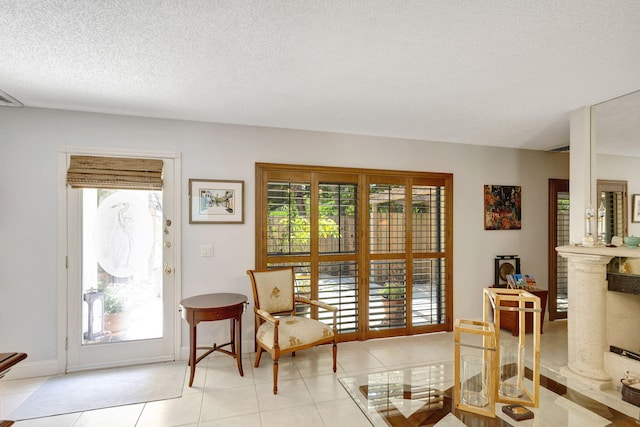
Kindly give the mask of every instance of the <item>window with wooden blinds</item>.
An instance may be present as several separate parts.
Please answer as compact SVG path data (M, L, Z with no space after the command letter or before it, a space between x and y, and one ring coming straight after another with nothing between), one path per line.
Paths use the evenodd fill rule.
M67 174L67 183L73 188L133 189L146 190L162 190L162 175L163 161L158 159L146 159L71 155L70 164Z
M445 331L453 330L453 256L452 241L453 203L453 174L279 164L256 163L256 265L259 270L293 265L296 278L296 294L337 307L338 331L341 341ZM297 311L297 315L307 316L328 323L332 320L321 310L306 309Z

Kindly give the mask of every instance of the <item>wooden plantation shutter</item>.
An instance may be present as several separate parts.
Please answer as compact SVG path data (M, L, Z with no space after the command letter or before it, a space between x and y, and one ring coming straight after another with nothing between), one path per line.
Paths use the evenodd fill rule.
M69 168L67 174L67 183L73 188L133 189L144 190L162 190L162 173L163 161L158 159L147 159L112 157L87 156L71 155Z

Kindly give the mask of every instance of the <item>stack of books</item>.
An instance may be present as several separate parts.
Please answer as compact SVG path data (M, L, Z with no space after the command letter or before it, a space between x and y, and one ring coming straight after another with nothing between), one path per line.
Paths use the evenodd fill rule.
M537 285L535 279L533 275L525 274L527 275L519 274L510 274L506 276L507 278L507 284L508 288L517 289L536 289Z

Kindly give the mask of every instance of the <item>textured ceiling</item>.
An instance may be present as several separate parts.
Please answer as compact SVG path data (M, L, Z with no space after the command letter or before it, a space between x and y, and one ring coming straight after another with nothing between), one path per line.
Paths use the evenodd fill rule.
M4 0L0 9L0 89L28 106L312 130L548 150L569 143L569 112L577 108L597 103L640 89L640 0L441 0L291 0L287 1L267 0L112 0Z

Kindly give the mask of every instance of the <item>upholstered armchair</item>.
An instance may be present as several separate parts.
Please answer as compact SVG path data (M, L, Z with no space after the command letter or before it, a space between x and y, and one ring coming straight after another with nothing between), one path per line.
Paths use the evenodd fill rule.
M262 271L248 270L247 273L251 280L255 304L254 308L255 316L255 340L257 353L254 366L258 368L263 350L270 353L273 359L273 393L277 395L278 363L281 354L291 353L295 356L296 351L305 349L326 343L332 343L333 365L333 372L336 372L337 340L336 316L337 308L324 303L294 295L295 274L292 267L287 267ZM332 327L318 320L296 315L296 304L306 304L333 312L333 323Z

